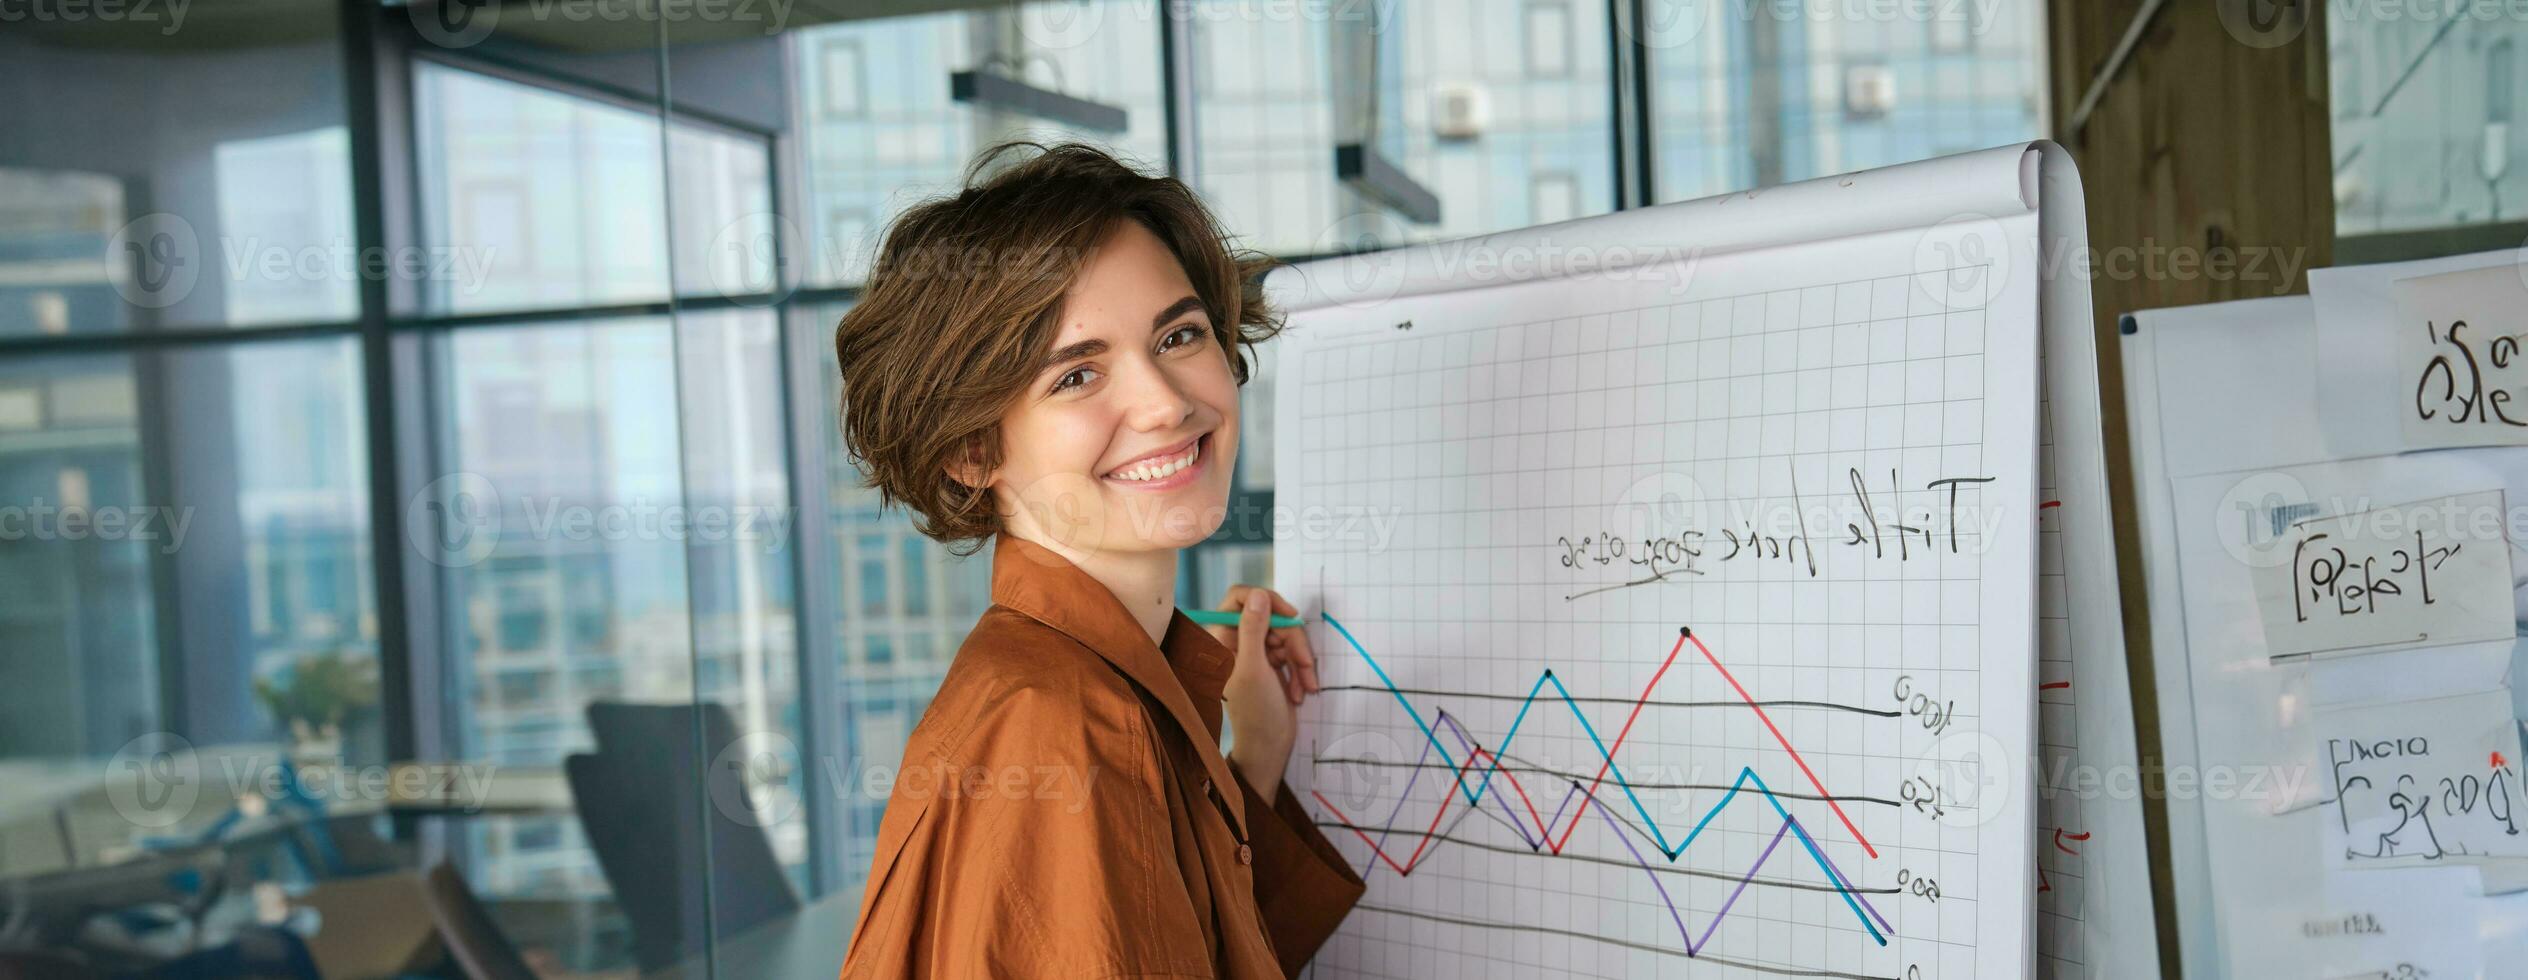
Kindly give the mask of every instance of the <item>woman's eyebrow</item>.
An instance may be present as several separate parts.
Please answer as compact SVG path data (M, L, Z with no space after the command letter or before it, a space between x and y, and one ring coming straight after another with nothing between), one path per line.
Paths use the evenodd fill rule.
M1096 356L1106 352L1110 346L1103 339L1087 339L1055 349L1044 362L1044 368L1050 368L1071 361ZM1189 295L1174 302L1153 319L1153 332L1165 327L1186 313L1207 310L1200 297Z
M1042 369L1058 366L1071 361L1096 356L1107 351L1108 343L1101 339L1087 339L1055 349L1043 363Z
M1170 323L1189 312L1205 311L1206 307L1199 297L1192 295L1187 295L1174 302L1154 318L1152 328L1154 332L1164 328Z

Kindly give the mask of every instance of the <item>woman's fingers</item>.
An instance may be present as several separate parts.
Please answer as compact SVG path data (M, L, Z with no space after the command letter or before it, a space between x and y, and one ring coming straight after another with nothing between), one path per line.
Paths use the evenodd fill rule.
M1314 693L1322 690L1313 653L1303 633L1289 643L1284 651L1285 660L1291 664L1295 675L1302 683L1305 692Z
M1269 631L1268 605L1261 596L1250 592L1245 598L1237 631L1237 655L1240 660L1266 656L1265 639Z
M1303 627L1268 627L1263 648L1284 685L1289 700L1294 704L1302 703L1306 695L1322 689L1314 656ZM1273 590L1247 584L1233 584L1226 592L1216 608L1243 614L1234 642L1242 648L1248 627L1251 598L1260 595L1272 615L1296 618L1300 615L1298 608L1286 598Z

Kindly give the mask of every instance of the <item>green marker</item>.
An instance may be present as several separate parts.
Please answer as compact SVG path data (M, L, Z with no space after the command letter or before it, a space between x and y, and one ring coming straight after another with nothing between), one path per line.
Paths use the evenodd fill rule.
M1234 626L1239 624L1242 613L1237 612L1206 609L1184 610L1188 618L1199 624L1208 625ZM1270 628L1286 628L1304 625L1304 620L1296 617L1273 615L1270 619Z

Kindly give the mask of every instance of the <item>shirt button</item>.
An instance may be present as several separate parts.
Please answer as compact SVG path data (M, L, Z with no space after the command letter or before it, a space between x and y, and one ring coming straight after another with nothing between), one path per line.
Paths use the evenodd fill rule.
M1251 846L1244 844L1240 844L1238 850L1238 860L1243 865L1252 865L1252 855Z

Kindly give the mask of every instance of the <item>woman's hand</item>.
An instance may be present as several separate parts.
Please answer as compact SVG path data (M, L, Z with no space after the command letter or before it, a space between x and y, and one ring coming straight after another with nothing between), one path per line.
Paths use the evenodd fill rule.
M1296 737L1297 709L1307 695L1320 689L1313 655L1302 627L1270 628L1270 615L1298 616L1298 610L1273 591L1243 584L1232 586L1217 609L1242 613L1237 627L1209 626L1204 628L1236 654L1236 662L1224 690L1225 709L1232 736L1230 759L1266 802L1274 801Z

